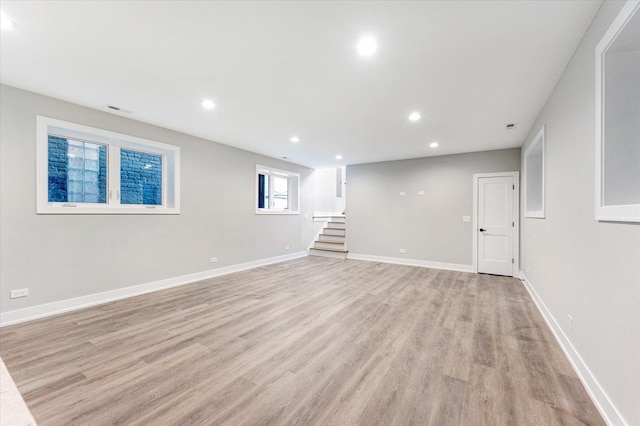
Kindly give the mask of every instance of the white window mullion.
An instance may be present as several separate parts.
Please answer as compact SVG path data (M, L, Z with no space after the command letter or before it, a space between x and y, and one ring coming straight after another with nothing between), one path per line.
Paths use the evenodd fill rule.
M274 185L273 181L274 181L272 173L269 173L269 191L268 196L269 194L268 201L269 209L273 209L274 207Z
M111 145L113 146L109 146L109 165L108 167L109 171L108 176L109 198L109 206L120 206L120 196L121 198L120 189L120 147Z
M294 191L293 186L293 181L289 176L287 179L287 210L296 210L292 205Z

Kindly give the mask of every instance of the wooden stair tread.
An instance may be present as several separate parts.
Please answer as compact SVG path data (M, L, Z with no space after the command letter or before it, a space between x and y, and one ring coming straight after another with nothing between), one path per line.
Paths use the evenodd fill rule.
M314 215L313 218L316 219L324 219L322 218L331 219L335 218L338 219L346 219L346 215Z
M315 243L333 244L345 244L346 241L326 241L316 240Z
M315 250L326 251L344 253L348 253L348 251L344 249L323 248L313 246L312 249Z

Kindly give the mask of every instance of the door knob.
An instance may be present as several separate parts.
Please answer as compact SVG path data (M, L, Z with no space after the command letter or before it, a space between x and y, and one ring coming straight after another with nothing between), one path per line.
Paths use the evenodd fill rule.
M481 232L485 232L486 230L487 229L480 228L479 231Z

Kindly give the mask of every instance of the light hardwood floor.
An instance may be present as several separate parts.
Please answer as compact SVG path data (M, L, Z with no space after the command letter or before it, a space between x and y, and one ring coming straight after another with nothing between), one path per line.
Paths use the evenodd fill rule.
M155 425L236 424L487 425L599 425L604 423L521 283L510 278L359 261L309 257L255 269L50 318L0 329L0 353L39 425L151 424Z

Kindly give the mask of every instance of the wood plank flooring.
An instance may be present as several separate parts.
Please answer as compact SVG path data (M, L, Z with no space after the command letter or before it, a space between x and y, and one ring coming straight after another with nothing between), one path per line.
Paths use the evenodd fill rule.
M39 425L218 425L257 424L370 425L600 425L604 423L521 283L516 279L370 262L307 257L44 319L0 329L0 353Z

